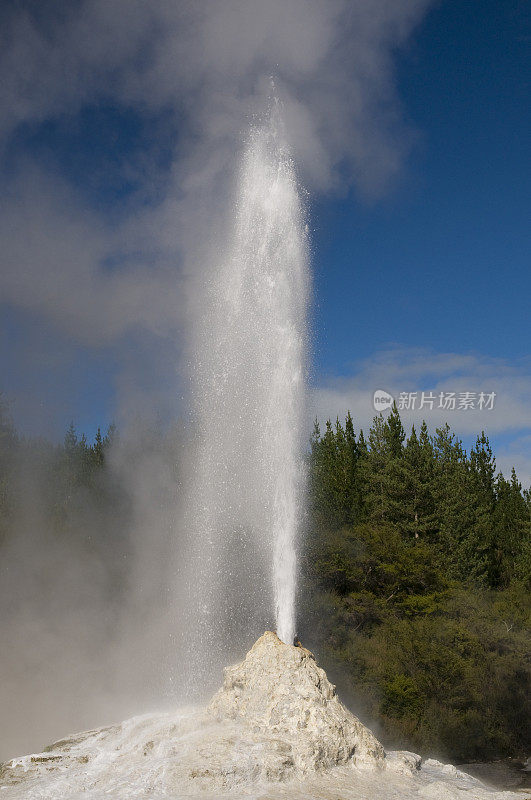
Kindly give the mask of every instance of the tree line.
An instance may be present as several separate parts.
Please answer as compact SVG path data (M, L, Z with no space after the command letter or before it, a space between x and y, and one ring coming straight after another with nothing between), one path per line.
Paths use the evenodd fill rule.
M375 417L366 441L362 430L356 438L350 412L343 426L338 419L333 427L329 420L322 436L316 421L311 441L310 472L310 498L314 527L329 529L364 522L389 525L407 540L420 540L434 545L439 552L448 576L458 579L474 578L483 585L493 588L505 587L517 576L528 574L531 564L530 536L531 496L529 489L523 490L513 467L510 478L496 472L496 462L487 436L482 431L468 455L449 425L436 429L435 436L430 436L425 421L417 432L414 426L407 440L396 405L385 419L382 415Z
M25 437L18 434L12 423L6 406L0 403L0 569L3 563L1 547L24 537L29 541L46 541L50 536L56 541L63 536L66 544L78 543L92 550L99 548L113 550L113 545L123 534L128 518L128 498L116 476L108 468L108 455L117 437L115 425L111 425L104 434L98 427L94 440L90 442L84 434L78 435L72 422L67 429L62 443L53 443L46 439Z
M523 490L514 469L508 478L496 472L496 462L487 436L482 431L469 453L447 424L430 435L426 422L406 436L396 405L387 416L376 416L367 436L356 434L350 413L343 423L328 421L322 433L316 421L309 447L309 514L307 540L303 557L303 606L310 610L303 632L335 675L339 686L378 727L380 735L390 744L456 759L485 759L524 753L530 744L529 593L531 586L531 499L529 490Z

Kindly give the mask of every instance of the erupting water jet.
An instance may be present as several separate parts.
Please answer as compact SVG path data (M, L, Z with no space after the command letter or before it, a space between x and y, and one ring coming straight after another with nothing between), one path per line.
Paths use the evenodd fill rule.
M223 253L207 284L191 360L194 416L201 437L192 503L197 546L196 567L193 571L195 607L203 609L198 623L202 648L213 645L217 636L226 637L228 627L239 629L238 616L248 629L254 602L264 624L263 609L271 607L280 639L291 644L295 633L296 544L305 475L302 464L307 310L309 275L307 232L293 164L283 133L278 106L274 102L267 123L252 130L239 173L234 228L227 251ZM251 551L252 576L238 576L238 593L233 598L227 580L243 551L242 538ZM269 564L271 579L255 580L259 563ZM237 540L228 554L226 542Z

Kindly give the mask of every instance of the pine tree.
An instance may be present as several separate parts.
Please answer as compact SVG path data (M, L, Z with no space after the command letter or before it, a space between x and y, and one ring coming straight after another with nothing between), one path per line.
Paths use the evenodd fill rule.
M107 450L117 441L118 437L117 426L113 421L108 427L107 432L104 438L103 442L105 451Z
M373 418L373 423L369 431L368 442L368 453L363 465L363 481L366 487L366 505L368 518L384 522L388 519L387 473L386 469L388 458L385 422L381 413Z
M420 537L433 536L437 530L437 522L435 510L435 502L433 494L434 486L434 456L425 421L423 421L419 439L413 426L404 454L409 484L408 488L409 516L409 523L407 529L416 539Z
M405 433L397 407L395 402L394 402L383 429L383 435L386 445L388 455L393 459L400 459L403 455L404 447Z
M350 455L345 432L338 418L336 418L335 429L335 482L335 505L336 525L340 526L350 521L350 504L351 470Z
M471 469L477 483L479 490L483 492L486 500L490 503L494 503L494 479L496 467L495 459L487 436L483 430L480 436L477 437L476 443L470 454L470 463Z
M320 432L317 420L315 424L311 442L312 447L311 458L311 482L313 486L312 509L315 521L321 527L333 528L337 526L337 498L336 485L337 481L336 474L336 441L331 421L327 419L324 436L320 436Z
M468 488L469 501L474 505L475 519L462 544L462 558L475 577L492 586L498 585L500 580L500 553L497 547L494 521L495 497L495 462L488 438L483 430L470 454L470 478Z
M369 475L368 463L369 455L369 451L362 428L360 430L356 449L357 453L355 475L353 490L353 499L354 515L357 520L362 521L366 520L368 516Z
M363 497L361 481L360 465L360 461L366 453L366 448L362 431L360 431L360 436L359 443L356 439L352 417L348 410L345 422L345 437L349 475L349 509L348 522L354 522L361 521L363 514Z
M67 454L72 456L76 453L77 449L78 440L76 430L73 421L71 421L64 438L64 448Z
M433 441L434 463L433 494L436 507L437 526L439 531L439 542L443 566L452 577L460 578L469 577L469 563L462 555L469 532L475 521L475 508L469 493L470 478L468 461L461 443L446 424L443 428L436 429Z
M519 481L513 466L511 473L511 480L507 481L501 473L497 476L495 488L496 500L494 515L494 523L498 561L497 566L500 586L507 586L515 575L526 578L521 569L523 552L526 548L526 542L531 541L531 526L529 510Z
M104 449L104 443L100 427L98 427L97 430L94 444L92 448L94 462L96 466L101 467L104 463L105 458Z
M326 421L325 434L321 437L320 427L316 419L310 441L310 484L312 488L312 509L315 519L319 519L321 525L334 529L361 519L362 509L362 498L360 488L360 477L358 473L358 460L362 451L366 456L367 450L361 434L361 451L356 440L352 418L348 411L344 428L338 418L333 428L330 420Z
M414 520L411 495L414 493L411 487L412 481L409 464L404 457L404 444L405 434L396 404L395 404L386 420L381 414L375 418L369 433L369 454L366 462L367 508L371 519L393 524L405 534Z
M344 429L337 418L335 428L337 475L337 483L336 487L338 507L337 516L339 524L350 524L360 517L360 500L357 482L357 472L358 450L351 413L347 412Z

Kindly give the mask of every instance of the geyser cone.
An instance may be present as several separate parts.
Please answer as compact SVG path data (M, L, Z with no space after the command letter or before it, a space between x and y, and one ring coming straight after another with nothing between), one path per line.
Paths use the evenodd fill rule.
M374 765L381 763L384 756L383 748L369 730L350 712L340 702L324 671L318 667L312 653L306 649L285 644L273 632L266 632L255 644L241 663L225 669L224 685L208 705L208 711L221 720L226 719L235 720L247 727L251 739L258 735L277 738L284 743L286 769L301 774L314 770L326 769L339 764Z
M260 796L278 800L289 796L298 800L369 800L430 798L434 800L517 800L517 794L494 792L455 768L429 759L422 765L420 757L408 752L385 753L371 732L339 702L334 689L307 649L284 644L274 633L266 632L254 645L241 663L226 669L224 683L206 709L190 709L168 714L144 715L116 725L74 735L53 744L42 753L13 760L0 766L0 787L3 800L62 800L80 797L97 800L107 796L117 800L159 798L163 800L179 800L189 796L241 798Z
M226 669L224 684L205 710L171 715L147 715L113 726L71 736L50 746L45 753L9 762L4 767L3 774L9 800L34 796L56 798L76 796L73 792L89 789L89 797L142 797L151 795L174 798L205 792L228 791L233 787L251 785L261 781L276 782L324 771L337 765L366 766L382 765L384 750L371 733L338 701L333 687L308 650L284 644L274 633L266 632L254 645L241 663Z

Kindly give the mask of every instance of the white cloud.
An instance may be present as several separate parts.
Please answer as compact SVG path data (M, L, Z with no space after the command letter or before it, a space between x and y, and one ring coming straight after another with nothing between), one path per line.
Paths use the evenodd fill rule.
M3 78L1 94L3 133L7 136L22 122L34 122L65 112L74 112L84 103L105 99L139 108L171 109L179 115L185 110L185 126L204 142L234 143L251 113L262 110L269 89L268 78L274 73L285 102L288 130L293 129L293 142L306 177L322 187L334 182L338 163L368 191L382 186L400 162L400 127L392 76L392 51L403 44L430 4L430 0L267 0L201 0L195 3L133 0L87 0L63 5L45 13L30 3L17 4L11 12L5 9L3 22L9 43L0 63Z
M508 474L513 464L525 484L531 473L529 451L530 437L522 436L522 432L531 429L531 363L528 358L513 365L503 359L495 359L475 354L439 353L425 349L393 347L376 353L372 357L353 366L353 374L347 377L331 378L312 389L311 408L312 414L321 420L341 418L350 410L357 426L367 431L376 412L373 406L373 392L378 389L386 390L398 400L400 392L417 392L416 409L400 411L406 430L414 424L418 427L424 418L432 431L447 422L458 435L465 437L479 433L484 429L489 436L504 437L498 458L498 467ZM476 392L476 400L480 393L496 392L493 410L480 409L446 411L438 408L438 397L432 410L427 406L419 410L422 391L435 393L436 398L440 392Z
M105 259L115 252L126 253L128 243L123 241L121 229L113 230L102 221L95 212L79 201L71 188L35 169L27 169L0 202L0 232L2 271L0 283L1 300L20 307L34 310L50 319L71 336L89 344L98 344L119 338L131 328L141 326L152 332L166 332L176 325L179 283L174 269L155 263L148 268L132 261L123 269L109 270L104 267Z

